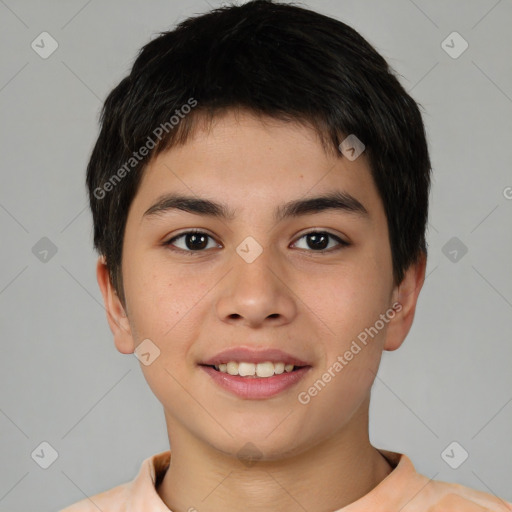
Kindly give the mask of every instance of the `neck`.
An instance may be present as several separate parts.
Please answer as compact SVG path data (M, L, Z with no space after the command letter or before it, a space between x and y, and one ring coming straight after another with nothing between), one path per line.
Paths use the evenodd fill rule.
M363 412L358 412L348 425L328 439L294 456L270 461L261 460L243 465L237 457L222 453L182 430L168 420L168 430L172 430L171 463L157 491L163 501L172 512L185 512L189 511L214 512L243 509L249 512L273 510L277 512L293 510L305 510L319 512L333 512L357 500L369 492L383 480L392 470L385 458L370 444L368 436L368 409L363 407Z

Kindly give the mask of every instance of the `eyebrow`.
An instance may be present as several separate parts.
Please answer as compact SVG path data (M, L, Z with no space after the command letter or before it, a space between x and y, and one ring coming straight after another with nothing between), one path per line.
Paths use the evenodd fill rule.
M277 207L274 213L274 221L279 222L285 219L332 210L354 214L362 218L369 218L369 213L363 204L350 194L340 191L330 193L305 199L294 200ZM159 197L155 203L144 212L143 218L148 218L154 216L159 216L173 210L179 210L194 214L212 217L230 221L235 219L236 213L225 204L206 199L196 197L170 193Z

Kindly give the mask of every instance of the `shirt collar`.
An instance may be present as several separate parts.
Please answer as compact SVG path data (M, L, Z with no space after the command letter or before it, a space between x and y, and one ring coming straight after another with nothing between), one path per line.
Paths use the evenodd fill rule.
M397 498L401 501L400 496L404 496L411 484L415 486L423 483L423 477L416 472L412 463L406 455L385 450L378 450L389 463L393 469L372 491L355 502L334 512L356 512L369 510L368 507L377 512L382 504L386 507L394 505ZM128 484L126 491L126 512L140 512L140 510L147 510L153 512L170 512L168 508L157 493L156 488L163 478L170 464L171 451L167 450L147 458L143 461L138 474L134 480Z

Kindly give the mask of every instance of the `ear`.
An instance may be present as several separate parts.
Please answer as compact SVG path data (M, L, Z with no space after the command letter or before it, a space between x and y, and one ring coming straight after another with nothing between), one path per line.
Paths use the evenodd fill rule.
M406 271L402 282L394 288L392 296L392 304L396 305L395 310L395 315L388 324L385 343L384 350L392 351L399 348L408 334L413 322L418 297L424 283L426 267L426 256L423 252L417 262L412 264Z
M110 274L104 257L100 256L97 263L96 273L99 286L103 297L109 325L114 337L115 344L118 351L124 354L129 354L134 352L135 346L132 335L130 324L124 308L110 280Z

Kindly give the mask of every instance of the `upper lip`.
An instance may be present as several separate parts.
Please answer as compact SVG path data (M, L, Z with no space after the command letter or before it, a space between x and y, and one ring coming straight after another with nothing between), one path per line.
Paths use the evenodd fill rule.
M286 364L292 364L295 366L309 366L308 363L290 354L278 349L252 349L241 347L235 347L220 352L200 364L213 366L233 361L238 362L261 363L269 361L272 362L282 362Z

